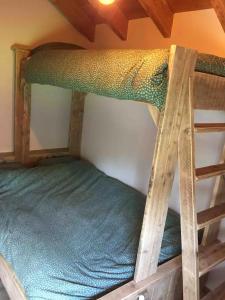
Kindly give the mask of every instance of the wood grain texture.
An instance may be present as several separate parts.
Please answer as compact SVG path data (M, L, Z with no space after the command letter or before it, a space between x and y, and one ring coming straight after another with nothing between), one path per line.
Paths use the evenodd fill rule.
M225 260L225 243L217 243L207 246L202 246L200 247L199 264L199 275L201 276L205 274L211 270L214 267Z
M186 1L178 0L167 0L168 3L171 8L171 10L175 13L189 11L200 10L204 9L208 9L212 7L210 0L184 0Z
M156 272L166 218L168 207L168 203L172 186L177 159L177 146L184 102L186 99L186 87L190 76L194 69L197 53L192 50L173 46L171 50L170 65L171 67L167 97L164 113L160 119L159 126L153 160L152 173L149 186L149 191L147 196L145 212L140 240L135 273L135 281L138 282L142 280Z
M14 152L2 152L4 153L0 153L0 163L9 162L15 161L15 156Z
M148 109L151 116L156 126L157 127L158 127L161 113L159 111L156 107L150 104L147 104Z
M25 293L23 289L20 285L18 280L17 279L16 275L12 270L5 260L4 260L2 256L0 256L0 278L11 300L27 300Z
M182 300L182 284L181 257L179 256L160 266L159 267L156 273L150 276L144 280L137 283L134 280L128 283L106 295L100 298L102 300L137 300L139 296L144 295L145 299L154 300Z
M212 194L211 202L210 203L210 207L225 203L225 177L223 176L218 176L216 179ZM202 242L202 245L209 245L213 243L217 240L217 237L219 232L220 222L219 222L206 227L204 231ZM225 146L224 144L223 150L221 154L221 163L225 163Z
M98 0L89 0L89 3L95 8L97 12L105 21L111 28L117 36L123 40L127 40L128 24L128 20L127 18L119 7L116 3L111 5L105 5L101 4Z
M197 224L197 217L195 193L195 164L194 141L193 103L193 99L192 95L193 89L193 83L191 79L189 89L186 90L186 99L184 107L182 125L179 140L179 160L180 182L180 200L181 222L182 252L183 287L183 294L184 300L197 300L200 298L199 279L198 241Z
M23 73L23 67L24 63L31 52L31 50L29 47L22 45L14 44L11 48L14 52L14 146L15 158L17 161L21 161L22 157L22 129L23 111L24 107L23 102L23 97L24 81L22 81Z
M33 150L29 151L29 160L33 161L45 158L50 158L62 156L66 156L70 155L69 150L69 148L58 148L54 149L49 149L37 150Z
M86 94L73 91L72 93L71 108L70 128L69 135L69 153L74 156L78 158L80 157L81 153L81 141L82 137L83 119L84 110L85 98Z
M206 296L201 299L202 300L224 300L225 298L225 282L224 282L218 286L215 290L209 292Z
M224 31L225 31L225 1L223 0L211 0L211 4L213 8L214 8L219 20Z
M31 111L31 84L27 83L26 84L24 80L22 84L24 93L23 96L23 107L22 126L22 149L21 162L24 164L30 163L29 162L30 140L30 131Z
M225 173L225 163L221 163L223 164L214 165L198 168L196 170L196 180L201 180L216 176L224 175Z
M173 23L173 13L170 8L166 1L160 0L138 0L146 12L146 13L153 21L163 36L167 38L171 36L171 32Z
M89 40L92 42L94 41L95 29L95 24L93 20L88 16L86 12L80 4L79 1L67 0L49 0L55 7L59 9L73 26L82 34Z
M217 205L201 212L199 212L197 216L198 230L203 228L207 226L217 222L224 218L225 218L225 203L221 203L223 204Z
M214 75L196 72L195 73L194 78L193 97L194 107L195 109L214 110L225 110L225 78Z
M221 132L225 131L225 123L197 123L194 125L194 129L196 133L204 133L217 132Z

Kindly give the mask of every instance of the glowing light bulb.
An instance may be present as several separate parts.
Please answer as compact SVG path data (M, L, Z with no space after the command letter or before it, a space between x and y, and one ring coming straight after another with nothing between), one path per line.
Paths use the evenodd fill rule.
M110 5L114 3L116 1L114 0L98 0L101 4L106 5Z

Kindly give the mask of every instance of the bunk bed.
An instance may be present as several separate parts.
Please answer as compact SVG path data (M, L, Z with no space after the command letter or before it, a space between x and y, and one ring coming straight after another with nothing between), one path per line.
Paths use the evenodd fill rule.
M178 156L178 140L184 107L191 91L189 85L190 78L194 77L195 88L193 92L195 108L204 109L225 109L223 90L225 86L225 62L222 58L197 54L194 50L173 46L168 50L85 50L73 45L54 44L32 49L17 45L13 46L15 54L15 153L0 154L2 161L15 161L23 165L3 164L0 173L0 206L2 215L0 226L0 277L11 299L15 300L34 299L109 299L181 299L182 295L179 216L167 208ZM115 179L109 177L81 158L80 151L85 94L89 92L125 100L134 100L146 103L158 130L148 195L146 201L143 195ZM31 87L33 83L53 85L73 89L69 139L69 146L65 149L30 151L30 125ZM67 158L52 158L67 155Z

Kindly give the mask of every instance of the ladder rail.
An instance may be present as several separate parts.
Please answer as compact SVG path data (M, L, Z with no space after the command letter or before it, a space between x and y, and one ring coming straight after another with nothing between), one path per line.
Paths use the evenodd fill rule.
M184 300L199 299L200 295L199 286L199 278L198 273L199 267L198 254L198 245L197 222L196 206L194 185L195 177L195 169L194 140L193 103L192 104L193 99L192 95L193 91L193 79L190 78L188 91L183 113L183 117L179 139L178 153L178 157L180 173L180 203L181 217L182 257L183 279L183 286Z

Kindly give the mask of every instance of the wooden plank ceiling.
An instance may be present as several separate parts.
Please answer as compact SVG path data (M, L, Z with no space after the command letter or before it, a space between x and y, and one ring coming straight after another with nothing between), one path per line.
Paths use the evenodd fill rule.
M173 23L173 17L175 13L213 8L214 8L221 24L225 32L225 0L116 0L112 5L103 5L97 0L50 0L59 11L61 11L71 24L83 35L90 41L94 41L95 31L95 26L98 24L108 24L111 28L122 40L126 40L129 20L150 17L153 21L163 36L166 38L170 37Z

